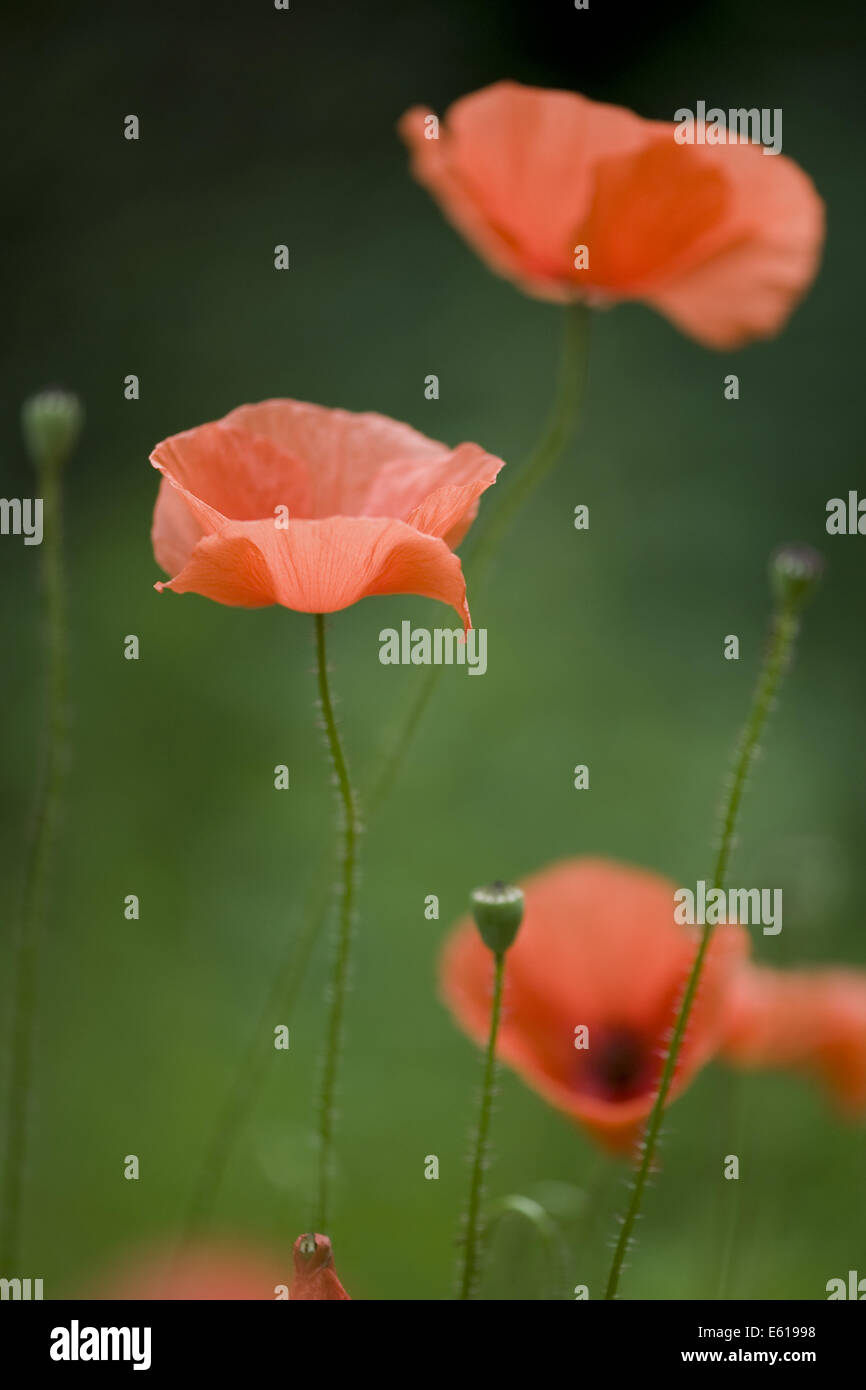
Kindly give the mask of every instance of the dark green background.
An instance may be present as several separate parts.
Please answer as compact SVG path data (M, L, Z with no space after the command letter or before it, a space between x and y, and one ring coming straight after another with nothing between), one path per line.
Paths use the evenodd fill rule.
M311 620L282 610L247 612L157 593L148 527L157 484L146 457L157 439L273 394L386 413L453 443L472 438L519 468L549 408L559 314L488 274L411 179L393 124L416 101L436 107L502 76L577 89L660 119L693 102L784 108L784 149L811 174L829 207L827 254L816 286L779 341L731 354L705 351L640 306L595 316L584 434L514 530L477 623L489 628L489 671L483 681L447 671L398 787L365 841L361 920L340 1120L340 1176L334 1233L341 1275L355 1297L447 1297L479 1062L434 996L438 943L477 882L522 875L566 854L604 853L691 881L707 873L721 780L759 662L767 622L766 555L781 540L819 543L829 568L748 800L735 877L784 887L785 931L755 947L772 964L843 961L866 968L863 753L865 539L824 535L825 501L866 482L862 461L863 145L860 20L848 6L789 3L632 7L470 3L293 3L288 15L258 4L5 7L4 190L7 215L0 441L3 496L33 494L17 424L21 398L50 382L74 387L87 403L87 429L65 480L75 742L62 857L46 942L25 1266L54 1295L80 1289L121 1254L176 1230L213 1114L330 843L330 789L313 713ZM670 1114L663 1172L648 1201L624 1296L715 1296L734 1185L721 1180L721 1154L741 1153L741 1220L727 1292L743 1297L823 1297L827 1279L866 1267L862 1131L840 1122L815 1088L789 1076L746 1077L711 1068ZM290 1023L292 1052L277 1055L219 1202L219 1230L283 1253L308 1219L310 1100L322 1030L323 951ZM626 1174L509 1074L501 1086L491 1196L569 1183L589 1197L543 1189L570 1213L568 1279L598 1294ZM4 959L39 757L40 683L36 549L0 540L2 738L0 816ZM378 630L406 616L429 623L429 603L371 599L331 621L335 676L353 768L367 779L418 674L378 665ZM514 1228L502 1243L492 1292L514 1298L540 1288L530 1240ZM574 763L591 764L591 791L572 791ZM741 635L740 663L721 660L726 633ZM290 764L292 791L273 791L272 768ZM291 246L291 272L273 271L276 242ZM123 401L123 376L140 375L141 401ZM123 896L140 894L141 921L123 920ZM740 374L740 402L722 399L726 372ZM141 116L140 142L121 138L126 113ZM590 532L572 530L576 503L591 506ZM122 1158L140 1155L141 1181L123 1181ZM424 920L426 894L441 896L442 922ZM440 1155L441 1181L422 1178L427 1153ZM424 401L423 380L439 373L442 399ZM140 636L141 660L122 659L127 633Z

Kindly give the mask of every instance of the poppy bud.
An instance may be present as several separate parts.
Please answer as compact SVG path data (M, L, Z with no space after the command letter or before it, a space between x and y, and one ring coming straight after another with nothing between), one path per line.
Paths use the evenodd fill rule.
M484 942L495 955L502 955L512 944L523 920L524 908L524 895L521 888L498 881L489 886L477 889L471 895L472 912L479 932Z
M773 552L770 562L770 578L777 599L784 607L798 607L821 578L824 568L824 559L818 551L806 544L787 544Z
M289 1301L323 1301L350 1300L350 1296L343 1287L334 1269L331 1242L328 1237L320 1234L308 1233L298 1237L293 1247L294 1273L289 1292Z
M59 389L47 389L25 400L21 415L22 431L26 448L36 467L58 465L62 463L74 447L82 426L84 413L80 400L75 394Z

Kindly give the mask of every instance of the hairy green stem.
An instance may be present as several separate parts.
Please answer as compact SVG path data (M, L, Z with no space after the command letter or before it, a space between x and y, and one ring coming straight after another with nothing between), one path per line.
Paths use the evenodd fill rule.
M469 1195L465 1223L465 1229L458 1269L458 1298L464 1300L471 1299L475 1294L481 1273L483 1229L481 1208L489 1142L496 1071L496 1044L500 1022L506 959L505 952L499 952L495 957L493 998L489 1034L485 1058L477 1125L473 1148Z
M46 643L46 743L44 768L37 797L35 820L25 861L24 883L15 939L12 975L11 1042L5 1133L2 1193L0 1197L0 1274L8 1278L20 1275L19 1264L24 1180L26 1171L40 944L68 757L67 664L66 611L62 553L61 458L49 458L39 466L39 483L43 504L43 539L41 547L41 572Z
M736 825L748 777L756 756L760 738L791 655L798 628L796 605L788 603L777 610L772 636L756 689L750 712L735 755L734 772L724 807L720 840L712 880L713 890L724 886L733 845ZM677 1061L698 987L715 924L707 922L704 926L676 1018L663 1067L658 1091L647 1123L629 1202L615 1247L604 1299L610 1300L616 1297L625 1257L628 1250L657 1148L664 1110L674 1078Z
M323 871L313 907L299 941L293 944L259 1017L211 1132L189 1205L188 1232L193 1232L209 1220L235 1144L252 1106L265 1071L263 1055L275 1007L290 1011L302 984L314 948L327 920L330 894L329 869ZM563 310L562 348L555 401L544 433L512 486L504 485L502 504L489 524L497 532L491 544L481 544L465 567L473 593L486 581L499 544L503 541L520 508L550 473L578 421L586 374L590 311L583 305L570 305ZM364 802L368 822L384 803L400 771L444 668L433 664L426 669L396 735L380 762ZM483 538L487 512L485 507L475 527Z
M562 344L554 402L544 431L523 468L516 471L513 481L509 482L506 469L502 500L497 506L493 502L489 523L481 529L478 544L465 565L467 588L471 595L478 595L488 581L495 558L523 506L549 475L574 432L579 418L586 378L590 311L583 303L574 303L563 309ZM443 666L431 665L426 671L394 740L381 762L368 799L368 810L371 815L387 797L441 676Z
M331 1215L331 1186L335 1129L337 1088L349 978L350 958L355 912L358 846L360 824L356 801L336 722L328 677L325 618L317 613L315 624L319 697L328 747L336 778L339 828L342 842L339 887L337 931L330 989L330 1006L319 1095L318 1120L318 1170L312 1229L324 1233L329 1232Z
M591 310L583 303L577 302L564 307L562 346L554 401L546 428L526 464L509 480L506 469L502 499L492 512L490 522L482 533L466 567L467 577L476 593L487 581L494 561L518 514L532 495L548 477L574 432L579 418L585 387Z

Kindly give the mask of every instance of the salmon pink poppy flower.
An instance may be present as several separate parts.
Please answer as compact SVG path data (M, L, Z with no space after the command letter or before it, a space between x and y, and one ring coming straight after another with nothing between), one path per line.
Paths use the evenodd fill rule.
M656 874L601 859L579 859L556 864L524 883L525 913L522 926L507 956L504 1001L497 1053L551 1103L574 1118L610 1149L625 1150L631 1146L652 1106L660 1078L664 1050L698 942L699 929L674 924L674 884ZM748 953L745 930L735 925L717 930L708 950L700 986L676 1068L672 1092L676 1096L721 1046L729 981ZM493 960L471 921L465 920L453 930L440 961L442 995L460 1024L479 1043L488 1037Z
M343 1287L335 1271L331 1243L328 1237L320 1234L301 1235L295 1242L293 1254L294 1266L294 1275L289 1291L289 1300L320 1301L350 1300L350 1296Z
M371 594L413 594L438 599L458 610L466 628L470 622L463 571L454 550L476 515L480 496L494 481L503 463L471 442L452 449L380 414L357 414L289 400L274 400L239 407L222 419L170 437L155 447L150 460L162 475L152 531L155 559L173 578L155 587L200 594L221 603L249 608L278 604L303 612L326 613L344 608Z
M678 143L674 135L685 127L644 119L623 108L597 103L573 92L536 89L505 80L458 100L436 129L426 108L412 108L399 125L412 156L413 173L438 201L443 212L491 267L537 297L563 302L582 299L601 306L620 300L640 300L659 310L687 334L712 347L727 348L777 333L815 276L824 232L823 205L809 178L788 158L730 136L725 144Z
M784 972L760 967L747 967L734 980L723 1053L731 1061L743 1066L795 1069L816 1077L827 1086L841 1107L852 1114L866 1114L866 976L842 968Z
M287 1283L287 1265L266 1253L234 1244L207 1243L189 1247L179 1252L173 1249L156 1249L125 1262L93 1296L112 1300L135 1301L244 1301L275 1300L277 1289Z
M330 1239L322 1235L306 1235L298 1238L294 1245L292 1278L288 1283L286 1263L267 1254L235 1245L210 1243L193 1246L181 1251L158 1249L125 1264L93 1296L112 1300L135 1301L273 1301L287 1296L290 1301L350 1300L335 1271Z

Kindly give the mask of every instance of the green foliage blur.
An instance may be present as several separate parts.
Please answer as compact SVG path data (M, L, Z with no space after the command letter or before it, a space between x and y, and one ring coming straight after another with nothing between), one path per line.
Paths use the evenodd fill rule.
M480 1065L436 997L436 955L477 884L518 878L564 855L599 853L657 869L686 884L708 873L722 779L762 653L770 604L765 562L776 543L800 539L822 548L828 566L745 807L736 880L784 888L785 931L754 946L772 964L843 962L866 969L863 736L866 539L825 536L825 502L866 482L861 453L863 225L855 194L866 134L857 50L863 14L806 1L647 6L626 34L618 6L437 3L239 5L25 6L3 10L6 231L0 446L3 497L33 495L18 423L21 399L48 384L80 392L88 421L65 478L74 743L63 843L44 948L24 1273L45 1278L46 1297L83 1292L129 1253L177 1234L210 1125L276 971L309 912L319 867L332 846L331 787L314 716L312 620L281 610L246 612L156 592L148 527L158 484L147 455L158 439L272 394L387 413L445 441L475 440L519 469L541 427L553 392L559 314L488 274L410 178L394 122L415 101L436 107L500 77L576 89L660 119L695 103L784 108L784 150L811 174L828 205L829 235L821 278L779 341L721 355L698 347L648 310L629 306L595 316L583 433L511 535L476 623L490 629L487 677L446 670L399 783L365 838L360 924L340 1113L335 1249L341 1278L355 1298L448 1298ZM743 1076L711 1067L669 1113L662 1160L621 1292L626 1297L823 1298L827 1279L866 1266L863 1130L840 1120L815 1086L788 1076ZM566 1297L577 1282L599 1297L627 1174L510 1074L501 1077L489 1198L532 1197L555 1213L567 1249L548 1259L536 1228L510 1207L498 1222L489 1295ZM285 1254L309 1218L311 1104L321 1042L327 951L321 946L290 1025L291 1052L276 1052L222 1190L214 1229L247 1245ZM0 538L0 848L2 983L38 764L41 698L37 550ZM429 602L372 599L330 621L334 679L353 770L364 789L420 677L417 670L380 666L378 632L406 617L429 624ZM721 1180L724 1154L741 1157L740 1184ZM591 791L573 791L572 767L591 765ZM740 635L740 662L722 660L724 635ZM273 271L273 247L290 245L291 271ZM275 764L291 766L291 791L273 790ZM125 374L140 375L141 400L123 400ZM740 374L740 401L724 401L726 373ZM140 1156L141 1181L122 1179L127 1153ZM140 895L141 920L124 921L123 898ZM137 144L121 136L126 113L142 122ZM424 897L439 894L441 921L424 920ZM590 506L589 532L572 528L576 504ZM140 637L140 661L123 660L125 635ZM424 1181L425 1155L439 1155L440 1181ZM426 374L440 375L441 399L424 400ZM727 1279L723 1248L739 1203Z

